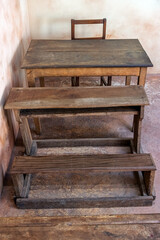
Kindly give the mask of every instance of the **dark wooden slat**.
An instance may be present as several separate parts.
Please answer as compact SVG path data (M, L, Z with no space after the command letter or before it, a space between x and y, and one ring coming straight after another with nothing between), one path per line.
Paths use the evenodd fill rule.
M130 146L130 139L128 138L84 138L82 139L50 139L40 140L36 140L37 146L37 148L44 148L61 147L75 147L92 146Z
M21 198L17 198L16 200L16 204L18 208L23 209L37 209L62 208L94 208L92 207L98 208L102 208L100 207L106 208L117 207L146 206L151 206L153 201L153 197L151 196L139 196L141 197L124 198L126 197L108 198L81 198L61 199L39 199Z
M37 109L31 110L33 109L21 110L20 113L21 117L25 117L30 118L35 117L42 118L46 118L58 115L67 115L72 116L77 115L75 116L86 115L92 115L94 114L99 116L102 115L118 114L137 115L139 112L137 107L114 107L112 108L104 108L96 109L91 108L83 109L45 109Z
M80 40L72 41L65 40L61 41L51 40L32 40L29 48L23 62L22 68L29 69L34 68L38 68L73 67L151 67L153 66L149 58L140 43L137 39L127 39L119 40L115 39L113 40L109 39L107 40Z
M148 105L149 102L143 87L141 86L126 86L124 87L113 87L101 88L97 87L77 88L20 88L12 88L7 101L5 105L5 109L28 109L61 108L97 108L110 107L135 106Z
M103 24L103 19L90 19L84 20L86 19L80 20L78 20L72 19L75 25L76 24Z
M57 171L76 170L103 170L111 172L130 171L146 171L157 170L151 158L150 154L100 154L98 155L67 155L37 156L33 157L29 156L17 156L14 160L11 168L10 173L41 173Z

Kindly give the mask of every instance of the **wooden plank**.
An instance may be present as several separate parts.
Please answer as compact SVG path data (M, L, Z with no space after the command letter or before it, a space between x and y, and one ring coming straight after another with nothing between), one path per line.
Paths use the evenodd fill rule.
M84 115L90 116L88 115L92 116L93 114L98 116L115 115L125 114L126 115L138 115L139 113L139 109L136 107L113 107L109 108L102 108L98 109L94 108L80 109L69 109L71 108L65 109L29 109L21 110L20 112L21 118L25 117L30 118L34 117L39 118L45 118L57 116L62 116L62 117L67 115L68 116L86 116Z
M24 175L22 174L14 174L13 176L12 174L12 179L14 187L15 193L17 197L22 197L23 196L22 191L23 191L24 179Z
M108 107L135 106L148 105L149 103L148 99L144 90L142 86L127 86L123 87L113 87L101 88L97 87L75 88L18 88L12 88L7 101L5 105L5 109L27 109L60 108L99 108Z
M101 208L122 207L147 206L151 206L153 201L153 197L151 196L142 196L138 197L126 198L125 197L101 198L78 198L64 199L66 198L60 199L39 199L21 198L17 198L16 200L16 204L18 208L23 209L39 209L60 208Z
M109 52L113 49L118 52L119 51L144 51L138 39L116 39L96 40L89 41L87 40L82 41L80 40L75 41L67 40L57 40L37 39L39 40L32 39L29 47L27 51L28 52L36 52L38 53L39 51L44 52L48 52L46 51L53 52L57 51L64 52L62 51L75 52L85 52L92 51L103 52L101 51Z
M82 138L80 139L50 139L36 140L37 146L37 148L44 148L61 147L75 147L92 146L129 146L130 144L130 139L128 138Z
M117 214L112 215L112 214L108 215L84 216L32 216L28 216L12 217L1 217L0 232L0 234L3 227L6 229L8 226L8 230L13 227L18 228L18 231L24 227L38 227L38 226L42 228L50 226L53 229L61 229L65 227L65 225L68 229L70 227L87 226L85 227L94 226L111 226L115 229L117 230L118 226L122 228L122 225L126 225L128 229L130 225L136 227L133 225L136 225L142 227L145 223L145 227L150 226L154 226L155 224L159 225L160 223L160 214L156 214L155 213L151 214L131 214L125 215L127 214L115 215ZM136 234L136 231L133 233Z
M150 154L97 154L95 155L65 155L37 156L33 157L29 156L17 156L14 160L11 168L9 173L46 173L56 171L63 171L70 170L68 171L77 170L98 170L96 171L102 170L110 172L131 171L146 171L157 170L151 158Z
M73 76L97 76L125 76L129 75L135 76L139 76L140 70L140 68L139 67L135 67L129 68L123 67L115 68L117 67L107 68L101 68L97 67L99 68L54 68L32 69L28 69L26 70L27 74L27 83L29 87L34 87L35 85L35 78L40 77L44 77L44 76L48 77L57 76L63 77L62 76L68 77Z
M53 40L53 42L46 40L37 41L32 41L30 47L25 56L22 68L28 69L35 68L43 68L47 67L51 68L60 67L81 67L79 68L86 67L146 67L153 66L149 58L146 53L137 39L127 39L123 40L115 39L108 39L106 40L83 40L84 42L78 40L74 41L62 40L64 41L57 41ZM98 76L104 76L103 75Z
M144 52L134 52L130 52L130 54L124 56L124 54L122 51L116 52L116 56L114 51L109 50L108 52L104 51L104 52L91 51L85 52L71 52L65 51L67 52L54 51L56 52L39 52L34 58L34 62L33 59L33 52L28 52L26 56L25 55L25 60L23 68L27 69L40 68L70 68L68 67L77 68L85 68L93 67L91 68L100 67L105 67L103 68L112 67L146 67L151 65L152 66L149 61L149 59L147 59L147 63L146 64L144 60L145 56Z

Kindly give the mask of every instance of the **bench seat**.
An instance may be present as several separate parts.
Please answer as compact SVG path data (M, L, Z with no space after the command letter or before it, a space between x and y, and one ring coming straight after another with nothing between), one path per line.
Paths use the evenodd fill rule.
M23 174L32 173L47 173L56 171L79 170L101 170L114 172L123 171L151 171L156 170L154 163L150 154L101 154L97 155L68 155L36 156L17 156L14 160L11 168L9 172L13 174L16 173L25 173Z
M26 109L64 109L68 108L73 109L103 108L112 107L118 107L141 106L148 105L149 102L144 89L142 86L127 86L123 87L113 87L101 88L102 87L69 88L12 88L7 101L5 105L5 109L21 110Z

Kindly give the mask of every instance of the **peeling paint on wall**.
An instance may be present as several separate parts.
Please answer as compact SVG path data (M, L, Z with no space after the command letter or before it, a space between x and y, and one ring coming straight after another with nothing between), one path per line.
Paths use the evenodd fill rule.
M159 55L160 51L160 30L159 32L160 24L160 0L111 0L70 0L28 0L29 8L29 13L31 32L32 38L55 39L71 39L71 19L82 19L107 18L107 38L138 38L154 64L154 67L149 69L149 73L160 73L160 59ZM97 37L100 33L100 31L96 29L98 28L91 26L88 31L84 30L77 30L84 36L93 34Z
M1 31L0 38L0 57L1 55L0 64L0 118L0 165L2 165L3 173L5 173L7 169L10 158L13 145L13 133L9 128L6 114L3 109L4 104L12 86L24 86L24 72L20 68L21 62L23 58L25 52L29 44L30 40L30 35L28 15L28 8L26 0L0 0L0 27ZM15 136L18 130L18 126L14 120L13 125Z

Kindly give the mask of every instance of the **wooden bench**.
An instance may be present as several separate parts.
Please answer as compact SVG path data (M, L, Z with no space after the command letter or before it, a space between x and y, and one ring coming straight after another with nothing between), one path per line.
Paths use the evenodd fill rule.
M145 92L142 86L126 86L124 87L115 87L99 88L95 87L77 88L13 88L10 93L7 101L5 105L5 109L14 110L16 118L20 125L20 128L27 155L32 155L35 153L37 145L37 141L33 140L31 134L28 122L28 118L33 118L39 121L39 118L51 117L55 115L68 114L87 114L87 115L95 113L100 114L127 114L134 115L134 135L133 139L136 151L138 154L140 151L140 146L141 126L142 120L144 116L144 106L149 104L149 102ZM97 139L97 143L98 145L105 141L104 139L100 140ZM88 141L89 144L95 143L94 139L93 141ZM52 142L54 147L55 141L49 141ZM86 139L85 141L86 145L87 143ZM73 140L71 144L74 144Z
M150 154L100 154L96 155L66 155L58 156L60 155L46 156L16 156L9 171L12 177L17 198L16 202L18 207L23 208L48 208L48 202L50 207L55 208L63 207L67 208L72 207L72 208L81 206L86 207L101 207L108 206L106 207L121 206L128 206L131 204L135 206L140 205L150 205L155 197L152 196L153 190L154 174L156 169L155 165ZM113 172L128 172L135 171L137 172L142 171L143 173L144 181L147 192L147 194L141 193L143 194L135 199L132 197L126 197L119 199L118 197L113 199L107 197L102 199L98 198L83 199L83 204L82 204L82 199L37 199L35 200L31 199L27 199L28 194L29 190L30 178L31 174L38 173L44 174L45 173L52 173L56 171L60 172L71 171L77 171L82 171L92 171L90 170ZM134 205L133 200L136 200Z
M51 207L89 207L138 206L151 205L154 199L152 194L154 178L155 166L149 154L140 154L140 147L141 125L144 114L144 106L149 104L146 94L142 86L126 86L124 87L112 87L102 88L98 87L78 88L13 88L10 93L7 101L5 105L5 109L14 110L16 118L20 125L21 133L26 151L27 156L19 156L14 159L10 172L12 176L17 198L17 205L21 208L40 208ZM46 173L58 171L85 170L103 170L111 172L118 171L135 171L139 173L143 173L143 177L147 191L147 195L142 189L142 196L130 198L120 197L115 198L67 199L52 199L47 200L43 199L35 200L31 199L27 199L30 183L31 173ZM38 119L43 118L53 117L54 115L71 114L75 115L80 114L94 114L92 113L103 114L129 114L134 116L134 128L133 139L124 139L120 138L106 139L65 139L59 140L55 139L33 140L28 122L28 118L34 118ZM135 154L115 155L106 155L82 156L78 155L60 156L40 157L36 156L37 148L46 146L50 147L67 146L100 146L129 144L131 141L132 149Z

